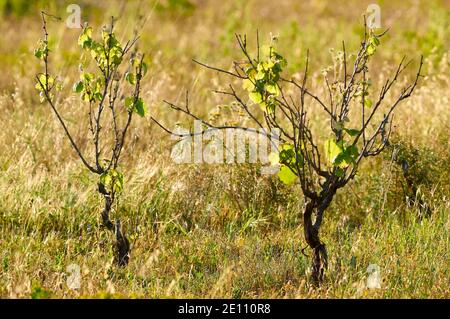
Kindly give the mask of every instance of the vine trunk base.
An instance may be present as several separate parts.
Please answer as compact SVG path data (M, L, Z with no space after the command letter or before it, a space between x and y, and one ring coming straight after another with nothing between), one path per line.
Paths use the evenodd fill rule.
M306 206L303 216L304 235L307 243L312 250L311 278L314 285L319 286L324 279L324 275L328 265L328 257L326 247L324 243L322 243L319 237L319 233L318 228L313 226L312 220L312 216L313 212L316 207L315 202L309 202Z
M117 220L114 224L109 218L113 201L108 194L103 194L105 201L105 207L101 214L103 226L109 230L115 233L116 240L114 244L114 263L119 266L123 267L127 265L129 261L130 251L130 247L129 242L126 236L122 232L120 220Z

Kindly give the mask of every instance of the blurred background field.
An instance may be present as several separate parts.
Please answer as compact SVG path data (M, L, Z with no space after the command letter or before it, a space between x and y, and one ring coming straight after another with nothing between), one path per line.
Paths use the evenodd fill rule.
M102 202L95 189L95 177L87 173L70 146L49 107L39 102L34 76L42 67L32 53L42 33L40 9L60 17L63 22L49 21L52 71L64 80L67 98L61 108L72 132L83 145L87 140L85 122L79 119L86 114L78 98L69 92L77 79L80 54L76 43L80 30L66 28L67 6L76 1L52 1L0 0L0 297L148 297L305 298L309 297L424 298L448 298L449 284L450 136L449 85L450 1L380 1L382 28L390 28L373 62L374 82L379 84L404 55L417 61L421 54L425 56L424 77L414 95L397 109L392 147L378 158L367 160L347 192L341 192L327 213L322 237L330 253L330 264L325 283L317 290L308 281L309 259L300 252L305 245L300 221L303 199L295 186L284 186L273 176L261 175L259 165L175 165L169 157L174 142L148 118L134 121L124 156L125 189L116 207L132 243L131 265L122 270L112 265L111 234L99 229L99 216ZM210 91L226 87L230 79L192 63L192 59L228 69L239 56L234 33L247 34L250 43L254 43L258 29L262 43L278 36L278 49L288 61L287 74L295 76L303 71L306 49L310 50L311 87L323 95L322 70L333 63L333 57L344 39L349 51L354 51L361 42L363 15L371 1L256 0L242 1L195 0L137 1L77 1L82 10L82 19L98 30L113 16L118 17L117 28L119 37L130 38L136 25L141 25L139 47L149 57L149 74L143 84L143 95L151 114L170 126L176 122L190 123L163 106L162 99L182 103L186 89L190 91L192 109L201 115L212 116L218 105L226 105L232 101ZM77 290L68 289L66 266L77 263L81 268L81 287ZM367 266L378 264L382 281L380 290L366 288ZM393 149L409 163L411 175L406 179L398 162L392 160ZM323 124L317 117L317 127Z

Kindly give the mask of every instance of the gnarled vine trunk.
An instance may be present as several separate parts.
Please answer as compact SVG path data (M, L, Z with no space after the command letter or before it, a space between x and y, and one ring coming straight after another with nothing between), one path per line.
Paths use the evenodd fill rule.
M101 214L102 221L102 225L111 231L115 232L116 241L114 245L114 261L117 265L122 266L127 266L129 259L130 247L129 242L125 235L122 232L120 220L117 220L115 223L110 220L110 214L112 209L113 199L107 191L103 187L99 185L99 191L103 196L105 200L105 206Z
M317 285L322 281L325 271L327 267L327 255L326 248L325 244L321 242L319 235L319 230L314 227L312 220L312 215L316 208L316 204L314 201L310 201L306 205L303 216L304 235L307 243L312 250L313 254L312 256L311 275L313 283Z
M311 279L315 285L319 285L322 281L324 277L324 274L328 266L328 258L326 246L321 240L319 234L320 228L325 210L328 208L336 192L337 187L331 187L321 194L323 195L315 199L311 199L307 201L303 214L303 223L305 239L312 252ZM315 215L315 219L314 224L312 218L313 214Z

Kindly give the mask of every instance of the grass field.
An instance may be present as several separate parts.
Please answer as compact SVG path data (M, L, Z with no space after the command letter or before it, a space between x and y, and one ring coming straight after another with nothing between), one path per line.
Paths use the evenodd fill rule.
M380 85L404 54L416 61L424 54L424 75L412 97L396 109L393 146L378 157L367 160L345 191L340 191L326 214L321 234L329 253L329 265L324 282L318 289L308 280L310 259L302 253L305 244L301 221L304 200L297 186L284 186L275 176L260 175L260 165L244 164L235 165L175 164L170 157L173 140L147 117L133 121L122 163L126 183L112 217L120 216L131 243L131 257L128 267L119 268L112 263L112 234L100 228L100 213L103 203L96 189L96 177L86 171L68 142L48 105L40 103L34 76L42 67L32 52L42 34L40 10L65 18L67 5L74 1L0 1L0 126L0 298L117 297L188 298L449 298L450 131L449 88L450 3L444 0L416 1L380 1L382 28L390 28L373 63L375 86ZM323 93L322 70L333 63L332 55L345 39L349 51L355 51L361 42L363 15L371 1L254 0L80 1L82 20L99 29L113 15L119 17L117 28L119 36L131 37L140 15L147 19L141 29L139 47L149 58L149 73L142 84L142 93L152 115L171 127L177 122L190 126L186 119L164 107L163 99L182 103L186 89L190 91L192 109L203 116L232 101L210 91L227 86L228 78L194 64L192 58L227 69L233 60L240 58L234 33L247 34L249 42L255 41L257 29L262 42L268 42L271 34L278 37L278 48L289 63L286 72L294 76L302 72L306 49L310 52L310 86ZM53 72L64 78L67 97L61 109L76 139L83 145L87 144L86 123L80 120L86 113L77 97L70 93L72 83L77 80L80 52L75 44L81 30L67 28L63 22L50 21L48 26L51 38ZM401 167L391 158L394 148L408 158L417 197L428 207L429 217L417 200L410 201ZM366 285L369 265L377 265L382 283L379 289L370 289ZM70 289L67 285L70 264L80 266L80 289ZM323 124L317 116L316 128Z

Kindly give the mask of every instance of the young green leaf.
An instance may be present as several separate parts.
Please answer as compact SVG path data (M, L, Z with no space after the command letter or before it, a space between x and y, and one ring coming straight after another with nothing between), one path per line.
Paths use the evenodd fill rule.
M333 164L338 156L343 152L343 145L342 141L338 142L337 143L334 139L330 139L326 141L325 146L325 150L326 156L328 160L331 164Z
M128 111L132 111L134 103L134 97L126 97L125 100L125 106Z
M360 132L360 130L354 129L350 129L344 128L344 130L346 133L352 137L353 137L359 134Z
M107 191L110 192L118 193L122 191L123 189L124 181L123 174L120 172L114 169L109 169L111 170L107 171L100 175L100 180L99 178L100 183L104 186Z
M126 81L133 85L137 84L136 83L136 77L134 73L128 72L127 72L125 76Z
M134 111L139 115L142 117L144 117L146 113L147 109L145 104L141 97L135 102L134 107Z
M248 79L244 79L246 80L243 80L243 89L251 92L255 90L255 86L252 81L253 80Z
M263 102L263 98L261 94L261 93L254 91L256 92L251 92L249 95L250 99L255 103L259 103L258 104Z
M285 184L287 185L291 184L295 182L297 178L297 176L288 166L284 165L282 165L278 173L278 176L281 181Z
M55 79L51 76L49 75L47 78L45 74L40 74L38 77L37 84L36 82L35 88L40 91L44 90L49 91L52 89L55 82Z
M280 91L277 84L276 83L274 84L266 84L265 87L266 91L277 96L280 94Z
M148 67L146 63L144 62L142 62L142 76L145 76L146 75L148 71Z
M34 50L34 54L36 58L41 59L44 57L43 51L39 48L38 48Z
M84 87L84 85L82 81L79 81L75 83L73 87L73 91L76 93L81 93L83 91Z
M374 54L376 50L376 46L375 45L371 43L371 44L368 45L366 52L367 56L372 56Z
M91 47L92 41L92 27L85 27L79 37L78 42L78 43L82 48L86 49Z

